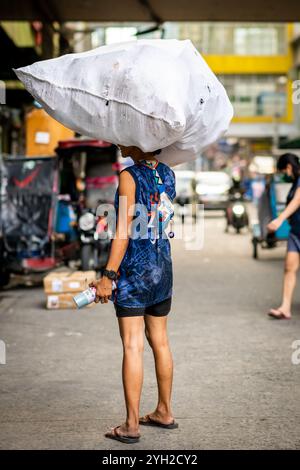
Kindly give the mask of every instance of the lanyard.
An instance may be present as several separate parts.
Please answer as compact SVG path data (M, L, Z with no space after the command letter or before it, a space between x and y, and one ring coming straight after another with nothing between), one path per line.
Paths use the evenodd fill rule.
M143 160L139 162L149 168L150 168L153 174L155 182L157 186L159 192L161 195L164 191L165 193L165 187L164 182L163 182L157 169L158 163L159 163L158 160L152 161L147 160Z

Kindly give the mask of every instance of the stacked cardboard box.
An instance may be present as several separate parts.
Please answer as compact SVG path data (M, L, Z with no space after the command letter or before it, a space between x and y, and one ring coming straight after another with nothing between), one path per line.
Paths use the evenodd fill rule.
M89 287L89 283L96 280L96 271L86 271L64 272L59 271L48 274L44 279L44 290L47 296L47 309L72 309L77 308L73 298L76 293L83 291Z

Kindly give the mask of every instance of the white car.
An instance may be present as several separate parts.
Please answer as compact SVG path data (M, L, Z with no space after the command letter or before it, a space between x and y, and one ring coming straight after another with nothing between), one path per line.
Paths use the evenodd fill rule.
M208 209L225 210L227 207L229 199L229 191L232 184L230 176L226 173L221 171L207 171L203 172L199 172L197 175L197 180L196 191L199 197L199 203L204 204L204 209Z
M176 172L175 170L176 184L176 198L181 198L179 197L190 199L193 194L192 186L192 182L194 178L195 180L196 174L194 171L188 170L177 170Z

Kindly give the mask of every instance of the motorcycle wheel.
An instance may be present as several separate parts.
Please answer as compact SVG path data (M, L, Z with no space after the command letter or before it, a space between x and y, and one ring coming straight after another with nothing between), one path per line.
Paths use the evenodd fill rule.
M94 264L93 249L92 245L86 244L88 245L83 245L81 248L81 267L83 271L87 271L93 269L94 269Z
M10 273L7 271L2 271L1 269L0 274L0 288L5 286L9 283L10 277Z
M258 259L258 241L255 239L252 240L253 250L253 259Z

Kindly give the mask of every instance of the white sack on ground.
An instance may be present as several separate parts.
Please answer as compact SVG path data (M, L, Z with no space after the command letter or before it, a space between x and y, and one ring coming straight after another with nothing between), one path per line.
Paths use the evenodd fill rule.
M51 116L66 126L81 134L127 146L134 145L146 152L163 149L158 158L171 165L194 159L202 149L212 143L226 131L233 114L232 107L224 88L190 41L166 40L140 40L100 47L87 52L70 54L48 60L37 62L29 66L16 69L15 72L26 88Z

